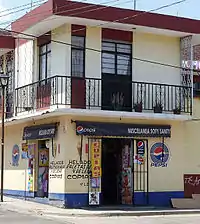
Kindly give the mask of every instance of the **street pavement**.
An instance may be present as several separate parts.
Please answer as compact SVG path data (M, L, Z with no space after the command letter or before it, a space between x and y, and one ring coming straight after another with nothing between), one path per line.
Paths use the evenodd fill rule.
M9 211L9 210L5 211L4 209L0 208L0 224L35 224L86 224L84 223L91 224L122 224L120 223L127 224L189 224L196 224L200 223L200 215L172 215L152 217L123 217L125 216L117 217L65 217L53 218L49 219L40 215L31 215L23 214L16 212Z
M170 216L166 215L168 216L146 217L100 217L96 218L92 217L84 218L78 217L80 218L68 218L68 222L76 224L83 224L87 222L87 224L122 224L120 223L127 224L196 224L200 223L200 215L174 215Z
M152 216L132 212L124 211L115 211L113 212L119 215L111 215L111 211L102 213L99 211L92 211L80 209L67 209L57 208L49 205L45 205L29 201L20 200L20 199L4 197L5 201L2 203L0 203L0 224L8 223L11 224L26 224L24 223L33 224L84 224L123 224L186 224L196 224L200 223L200 210L190 210L188 214L185 214L184 211L180 215L175 214L171 215L167 213L152 214Z
M57 223L58 224L67 223L67 222L56 220L56 223L55 220L49 220L42 217L37 216L25 215L20 213L9 211L2 210L0 207L0 224L34 224L40 224L38 223L45 224L53 224Z

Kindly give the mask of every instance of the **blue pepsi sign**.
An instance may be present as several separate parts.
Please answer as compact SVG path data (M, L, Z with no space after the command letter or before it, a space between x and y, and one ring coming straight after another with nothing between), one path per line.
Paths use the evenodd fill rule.
M152 146L150 150L150 157L152 162L151 165L153 167L167 167L167 166L169 159L169 150L167 146L163 143L162 142L158 142L153 145Z

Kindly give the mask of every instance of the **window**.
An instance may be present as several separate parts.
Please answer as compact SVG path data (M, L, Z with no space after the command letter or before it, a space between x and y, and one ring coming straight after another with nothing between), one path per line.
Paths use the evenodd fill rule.
M46 78L50 77L51 71L51 45L50 43L39 47L39 79L41 80L48 79Z
M84 77L85 73L85 37L77 36L72 36L72 40L71 55L71 74L74 77Z
M197 74L196 73L193 77L193 93L194 97L199 97L200 95L200 76Z
M131 44L116 43L103 41L102 46L102 73L106 74L123 75L131 75L132 73L132 68L131 64L132 60L132 48Z

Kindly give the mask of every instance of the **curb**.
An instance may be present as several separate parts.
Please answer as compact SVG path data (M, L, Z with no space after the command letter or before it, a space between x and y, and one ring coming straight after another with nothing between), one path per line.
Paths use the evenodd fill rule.
M62 216L64 217L83 217L111 217L128 216L137 217L154 216L159 216L176 215L183 215L200 214L200 211L179 211L175 210L177 211L149 211L131 212L125 212L117 213L119 212L107 213L102 213L84 214L68 214Z
M43 212L41 209L35 210L27 210L19 208L18 209L13 207L5 206L7 207L2 208L9 211L23 214L36 215L47 217L59 217L57 218L66 217L119 217L119 216L123 217L127 216L138 217L155 216L159 216L178 215L189 215L200 214L200 210L171 210L163 211L165 210L159 211L143 211L123 212L107 212L99 213L83 214L73 213L63 214L65 213L55 215L47 212Z

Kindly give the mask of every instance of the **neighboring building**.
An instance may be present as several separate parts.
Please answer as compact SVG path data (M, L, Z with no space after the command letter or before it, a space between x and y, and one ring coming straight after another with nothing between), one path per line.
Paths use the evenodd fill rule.
M59 202L68 207L78 207L96 203L101 205L110 204L124 204L169 206L171 197L184 197L184 189L183 174L199 173L198 148L198 119L194 124L192 117L198 118L198 98L194 102L197 104L193 107L193 73L189 68L180 69L181 65L187 66L193 60L192 47L200 43L200 21L176 17L117 8L63 0L48 1L11 24L13 37L9 47L0 40L2 69L11 75L12 85L8 92L6 132L5 179L4 186L6 194L19 195L26 197L46 197L51 201ZM10 71L8 65L9 54L12 55L14 70Z

